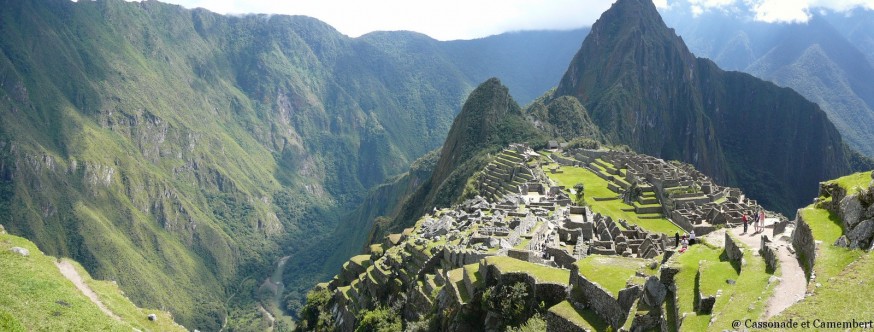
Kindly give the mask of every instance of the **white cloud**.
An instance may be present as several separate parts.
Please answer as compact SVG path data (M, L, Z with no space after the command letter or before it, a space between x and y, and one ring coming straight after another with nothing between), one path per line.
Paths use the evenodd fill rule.
M343 33L355 37L376 30L408 30L420 32L441 40L477 38L509 31L541 29L570 29L591 25L615 0L380 0L159 0L182 5L189 8L201 7L223 14L265 13L312 16L328 23ZM749 10L752 17L764 22L802 22L808 19L812 11L824 9L844 11L857 7L874 9L874 0L652 0L658 8L665 9L686 5L696 15L712 10L736 12Z
M570 29L591 25L614 0L455 0L432 1L412 0L380 0L364 1L342 0L321 0L317 1L299 0L283 1L263 0L160 0L182 5L189 8L200 7L224 14L267 13L312 16L328 23L343 33L355 37L375 30L408 30L420 32L440 40L477 38L509 31L541 29Z
M856 8L874 9L874 0L670 0L672 6L678 3L687 5L692 14L696 16L708 11L715 10L735 12L748 11L756 20L769 23L784 22L806 22L810 17L812 12L825 10L843 12Z

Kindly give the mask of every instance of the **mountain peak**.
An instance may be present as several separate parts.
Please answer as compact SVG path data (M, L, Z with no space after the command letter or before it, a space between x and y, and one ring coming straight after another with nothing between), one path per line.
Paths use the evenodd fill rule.
M653 3L648 0L618 0L595 22L590 33L584 41L583 45L558 87L558 94L576 95L584 102L592 98L597 98L596 93L608 90L607 87L599 88L594 81L578 81L577 77L588 76L584 71L596 70L603 74L607 80L619 79L616 75L634 74L622 70L626 68L638 68L667 77L689 80L688 69L693 69L696 59L676 33L665 24Z
M849 161L857 156L847 149L834 126L817 106L795 92L738 72L724 72L709 60L696 58L673 30L667 26L650 0L619 0L596 21L557 89L556 96L568 95L579 99L608 141L628 145L640 152L691 163L719 182L738 186L767 205L788 214L815 193L815 183L850 171ZM804 132L806 137L821 138L799 140L791 134ZM812 184L798 190L791 189L799 182ZM815 160L806 159L812 150L820 157ZM803 170L779 165L807 165ZM749 132L759 133L755 136L739 134ZM772 182L766 188L760 184L767 181ZM748 169L755 169L761 173L753 174Z

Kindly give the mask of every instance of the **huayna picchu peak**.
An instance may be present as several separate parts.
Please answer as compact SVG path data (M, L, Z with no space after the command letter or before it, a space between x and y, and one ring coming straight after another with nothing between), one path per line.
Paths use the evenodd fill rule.
M340 12L320 1L304 5L356 18L334 26L332 18L301 16L294 3L255 5L265 0L223 2L226 12L269 11L262 14L219 14L211 1L196 9L155 1L0 0L0 331L111 330L166 331L712 331L792 328L795 323L814 329L874 329L867 303L874 291L866 278L874 268L874 162L847 147L843 137L870 156L864 126L847 119L869 119L874 84L866 82L868 26L869 11L853 9L853 19L827 15L811 4L811 22L804 29L745 21L730 44L722 45L712 25L661 20L703 3L672 3L667 9L647 0L615 0L599 19L574 4L543 2L502 3L508 10L472 5L445 11L430 7L427 19L409 19L429 2L413 1L387 9L384 2L361 2ZM578 15L594 25L563 31L520 31L467 40L438 40L420 31L352 31L347 23L443 23L454 29L533 28L546 21L556 25ZM689 50L725 50L744 57L724 68L746 68L778 85L744 73L724 70ZM518 15L502 24L467 14L499 16ZM817 38L777 38L793 31L808 31ZM558 6L566 19L552 19ZM757 59L754 67L732 65Z
M816 183L856 170L873 168L870 161L846 147L839 133L818 106L793 91L742 73L723 71L708 59L696 58L677 35L666 26L652 2L648 0L618 0L593 26L558 87L555 95L576 96L590 113L593 121L610 140L617 144L626 144L640 152L691 163L717 180L740 187L769 206L786 214L809 200L816 192Z

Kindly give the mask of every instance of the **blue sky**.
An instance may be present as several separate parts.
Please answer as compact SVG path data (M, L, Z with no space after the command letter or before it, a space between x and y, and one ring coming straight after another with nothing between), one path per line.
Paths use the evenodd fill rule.
M264 13L312 16L326 22L345 34L354 37L376 30L409 30L423 33L440 40L471 39L511 31L525 30L568 29L591 25L615 0L442 0L438 1L402 0L158 0L193 8L200 7L224 14ZM681 6L689 8L696 14L712 10L730 11L744 8L750 12L744 14L766 22L805 22L812 11L823 8L840 11L844 11L860 6L874 10L874 0L653 0L662 11Z

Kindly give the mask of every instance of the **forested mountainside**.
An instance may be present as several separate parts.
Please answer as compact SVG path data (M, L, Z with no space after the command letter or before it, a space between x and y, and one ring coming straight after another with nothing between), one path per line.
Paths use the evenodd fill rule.
M779 85L792 88L809 100L818 104L828 115L850 146L869 157L874 156L874 79L874 40L874 11L859 9L846 13L839 13L824 11L812 11L810 21L803 23L779 23L773 24L754 21L740 13L733 11L712 10L694 16L689 9L679 4L662 12L668 25L677 29L677 34L683 37L692 52L699 56L711 59L723 69L742 71Z
M527 43L525 33L502 37L495 47L490 38L450 45L419 34L403 32L374 33L357 38L347 37L313 18L276 15L227 16L155 2L46 0L42 1L0 1L0 221L10 233L30 239L48 254L75 258L96 278L116 281L136 304L165 308L185 327L207 330L244 325L255 316L256 298L278 315L271 303L280 287L256 292L280 256L288 256L284 284L303 288L333 271L342 261L323 261L336 247L331 240L348 238L355 228L341 227L340 218L359 204L367 191L408 167L413 160L441 145L461 102L476 82L496 74L467 72L476 55L465 48L504 53L504 48ZM549 89L561 74L552 61L561 53L541 49L527 51L530 66L494 64L496 70L517 70L523 93L534 97ZM539 33L536 38L566 40L574 33ZM343 242L356 252L364 242ZM292 289L288 291L292 305L301 298Z
M695 57L677 35L665 25L654 5L648 0L620 0L595 23L554 94L578 97L608 140L628 145L639 152L691 163L720 182L738 186L768 207L789 215L817 192L817 182L871 167L871 161L848 148L837 130L818 106L795 92L738 72L725 72L709 60Z

